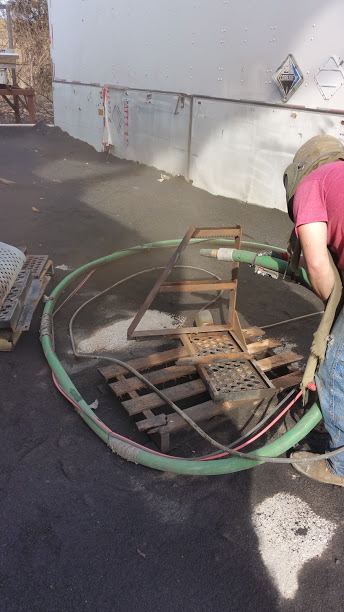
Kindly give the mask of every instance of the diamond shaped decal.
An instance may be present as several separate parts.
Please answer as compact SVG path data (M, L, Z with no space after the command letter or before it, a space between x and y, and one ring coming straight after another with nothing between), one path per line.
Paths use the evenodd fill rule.
M301 84L303 81L303 76L300 69L297 64L295 58L290 53L287 58L277 70L273 77L274 81L278 87L282 95L284 101L287 101L293 94Z
M315 76L315 80L323 97L328 100L335 94L342 85L344 81L344 70L342 66L343 62L341 62L337 56L330 56L323 66Z

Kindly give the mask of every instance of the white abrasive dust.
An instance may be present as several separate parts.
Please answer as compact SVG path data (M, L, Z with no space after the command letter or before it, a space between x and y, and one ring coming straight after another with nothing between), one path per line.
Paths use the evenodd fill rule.
M127 336L127 331L129 326L133 320L133 318L118 321L104 327L99 328L86 338L83 338L78 344L78 351L85 354L106 351L119 352L132 346L137 346L137 340L128 341ZM146 312L137 329L158 329L178 327L182 326L185 322L185 317L176 316L171 314L154 310ZM157 339L153 338L156 344Z
M55 265L55 269L59 269L65 271L70 271L74 269L72 268L71 267L64 264L60 264L62 265Z
M287 351L293 351L296 347L297 346L296 344L289 341L285 338L280 338L281 343L282 341L282 346L274 348L274 352L277 354Z
M254 509L252 519L253 525L259 541L259 550L264 563L273 581L281 596L286 599L294 598L298 589L298 575L304 564L313 559L321 556L329 543L336 529L335 524L315 514L307 503L295 496L285 493L280 493L266 499Z
M297 345L287 340L287 339L283 337L279 339L282 343L282 346L274 348L274 353L277 354L285 352L293 351L298 352L294 350L297 349ZM304 368L304 360L300 360L302 361L297 361L292 364L293 368L296 370L300 370Z

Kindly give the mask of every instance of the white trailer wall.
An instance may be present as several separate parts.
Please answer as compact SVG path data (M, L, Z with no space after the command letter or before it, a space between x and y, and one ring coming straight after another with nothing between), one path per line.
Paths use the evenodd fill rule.
M49 0L54 78L55 123L72 135L88 142L100 151L108 144L115 155L148 164L173 174L182 174L199 186L213 193L233 197L271 207L284 208L281 174L296 148L312 135L325 132L341 138L344 133L344 86L340 87L331 99L325 100L313 78L330 56L343 54L344 3L340 0L308 0L283 2L279 0L241 0L240 4L229 0L173 0L53 0ZM293 53L304 75L304 82L285 105L271 76L289 54Z

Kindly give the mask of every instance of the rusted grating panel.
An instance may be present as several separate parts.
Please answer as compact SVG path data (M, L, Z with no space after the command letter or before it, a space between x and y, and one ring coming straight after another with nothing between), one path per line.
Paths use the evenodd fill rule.
M8 297L12 298L11 303L12 312L6 308L6 313L1 309L0 314L4 315L2 322L0 319L0 351L12 351L21 336L22 332L28 330L33 313L37 306L48 284L53 273L53 268L52 261L46 256L37 256L40 260L39 266L43 265L43 268L38 267L38 262L35 263L36 268L35 273L41 268L41 275L39 279L35 279L29 269L22 269L17 276L17 280ZM7 322L4 319L6 314ZM26 279L28 280L25 286Z
M239 346L229 334L221 332L220 333L200 334L190 334L189 339L197 355L210 355L218 353L222 354L223 353L237 352L241 350Z
M22 269L31 272L33 278L40 278L42 272L48 261L48 255L28 255Z
M0 311L0 328L2 329L6 328L15 329L20 313L22 307L29 289L32 279L30 271L21 270L16 279L16 280L6 298Z
M235 361L217 360L204 366L208 373L211 379L211 383L216 393L228 394L242 392L248 392L257 389L266 389L267 385L253 368L249 362L240 359Z
M211 397L216 401L226 401L246 399L251 400L270 397L275 393L270 382L255 362L238 357L233 359L224 358L224 354L239 354L243 349L230 332L224 332L201 334L192 334L182 337L183 342L190 346L191 352L197 356L208 356L213 357L212 361L206 364L198 366L198 371L208 386Z
M2 242L0 242L0 307L2 307L22 267L25 260L25 255L18 249L12 246Z

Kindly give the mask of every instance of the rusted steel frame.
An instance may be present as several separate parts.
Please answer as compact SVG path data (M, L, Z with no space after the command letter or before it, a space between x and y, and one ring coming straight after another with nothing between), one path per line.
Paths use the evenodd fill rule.
M231 290L236 288L235 284L231 281L221 280L207 281L202 280L200 281L185 281L165 283L160 287L160 293L179 292L193 292L212 291L212 290L216 291Z
M182 253L188 244L195 231L195 226L190 226L187 232L165 268L152 289L146 298L128 329L127 335L128 339L133 338L133 333L139 323L147 310L158 293L160 288L171 272L174 266L179 259Z
M171 328L152 330L142 330L136 331L131 334L131 338L138 338L156 336L179 336L183 334L194 334L215 332L228 331L232 329L230 325L212 325L214 326L193 327Z
M203 228L196 228L194 232L193 238L202 238L231 237L236 238L240 236L241 238L241 228L238 224L235 228L214 227L208 228L209 227Z
M35 90L30 88L26 89L18 87L9 87L11 88L0 89L0 93L1 95L22 96L34 96L35 94Z
M9 104L14 111L16 110L15 107L14 103L13 103L9 100L7 96L2 93L1 93L1 89L0 92L6 102Z
M199 281L189 281L178 283L172 288L172 283L166 284L163 289L164 283L189 242L191 238L235 237L235 248L240 248L241 242L242 230L240 226L233 228L225 228L221 227L211 228L196 228L191 225L169 262L145 300L128 329L127 335L128 339L153 335L176 335L176 333L157 333L161 330L156 330L156 334L152 333L153 330L147 330L151 333L143 332L135 332L137 326L154 299L160 291L187 291L191 290L196 291L196 286ZM226 287L230 290L229 313L229 321L231 326L236 332L245 348L246 344L241 329L240 323L235 310L237 286L238 267L240 263L234 262L232 270L232 282L225 281ZM213 290L215 284L218 290L220 285L213 281L205 281L202 285L201 290ZM192 289L187 289L188 286L192 286ZM184 329L181 333L185 333Z

